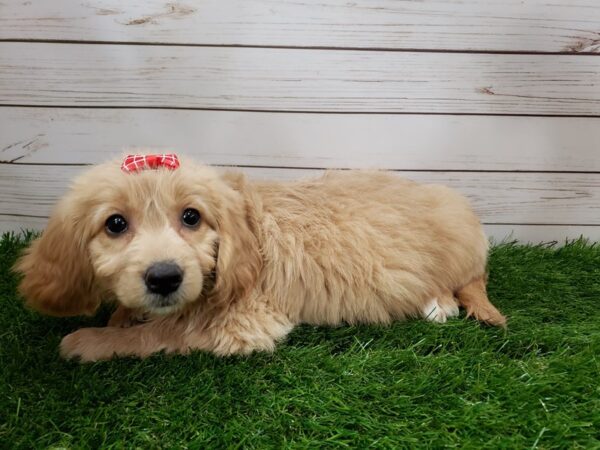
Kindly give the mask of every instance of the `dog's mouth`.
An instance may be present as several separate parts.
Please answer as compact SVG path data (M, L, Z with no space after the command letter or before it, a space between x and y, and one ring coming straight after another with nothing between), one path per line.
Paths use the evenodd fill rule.
M177 312L183 309L188 305L198 300L204 294L206 285L205 283L200 284L196 283L187 283L184 281L179 288L169 293L155 293L147 289L143 297L143 309L155 315L166 315ZM206 278L198 277L204 281Z
M153 308L157 308L158 309L163 308L167 308L175 306L180 302L176 299L176 295L170 295L166 297L163 296L153 295L151 300L151 304Z
M146 307L145 309L153 314L160 315L166 315L175 312L183 307L185 303L180 297L180 296L175 293L167 296L158 295L154 294L149 294L146 299Z

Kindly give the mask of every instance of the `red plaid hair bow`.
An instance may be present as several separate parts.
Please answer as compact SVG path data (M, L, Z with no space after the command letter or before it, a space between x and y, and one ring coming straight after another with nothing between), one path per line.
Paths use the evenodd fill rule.
M127 173L134 173L142 170L164 168L172 170L177 169L180 164L177 155L173 154L158 154L154 155L127 155L124 160L120 169Z

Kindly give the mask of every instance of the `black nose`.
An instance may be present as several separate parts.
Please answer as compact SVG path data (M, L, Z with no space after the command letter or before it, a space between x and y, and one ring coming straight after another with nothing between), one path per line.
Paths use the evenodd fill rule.
M144 276L145 283L149 291L155 293L165 296L177 290L181 283L183 278L183 273L180 267L176 264L172 262L159 262L150 266L147 270Z

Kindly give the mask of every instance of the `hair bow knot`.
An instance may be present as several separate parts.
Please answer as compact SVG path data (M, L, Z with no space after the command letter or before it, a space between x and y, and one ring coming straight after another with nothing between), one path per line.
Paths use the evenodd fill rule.
M170 170L174 170L178 168L180 164L177 155L173 154L152 154L150 155L127 155L124 160L121 166L121 170L127 173L133 173L148 169L154 170L161 168L165 168Z

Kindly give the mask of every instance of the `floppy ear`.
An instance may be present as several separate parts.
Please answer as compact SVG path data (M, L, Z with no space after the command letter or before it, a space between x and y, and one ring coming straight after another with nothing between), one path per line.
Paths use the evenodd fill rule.
M27 305L41 312L56 316L69 316L94 313L100 302L99 294L95 288L93 272L86 248L85 225L77 226L75 218L69 212L69 199L65 198L58 206L50 219L47 227L40 238L36 239L14 266L14 270L23 274L19 287L19 291L25 299Z
M257 235L258 228L252 203L245 191L245 182L244 177L227 174L223 178L229 186L221 202L221 211L217 219L219 237L216 266L215 271L216 281L210 297L211 302L222 304L228 304L244 298L248 295L255 285L262 266L259 241Z

